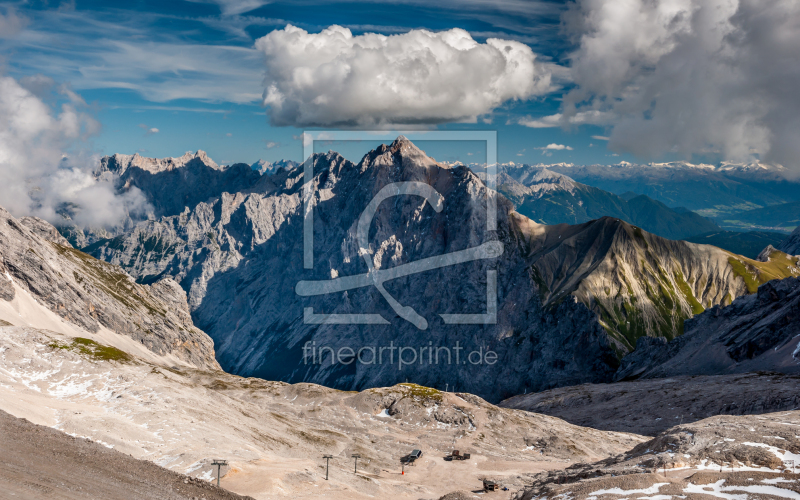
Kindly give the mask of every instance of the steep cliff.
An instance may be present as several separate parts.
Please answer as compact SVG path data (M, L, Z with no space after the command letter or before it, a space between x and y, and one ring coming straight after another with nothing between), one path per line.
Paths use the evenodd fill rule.
M51 225L40 219L28 218L16 219L0 207L0 297L22 316L21 304L14 302L18 295L30 295L38 304L74 326L87 332L94 333L103 328L131 338L157 355L171 355L197 367L218 369L211 339L193 325L186 300L186 294L172 278L166 278L149 286L136 284L134 279L117 266L101 261L69 246ZM3 321L11 323L18 321L13 317Z

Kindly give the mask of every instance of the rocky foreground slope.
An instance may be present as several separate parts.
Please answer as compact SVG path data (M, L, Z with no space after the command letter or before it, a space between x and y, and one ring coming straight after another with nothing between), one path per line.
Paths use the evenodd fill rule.
M576 425L599 429L634 433L642 435L654 436L678 424L690 423L717 415L758 415L800 408L800 375L761 372L726 375L681 376L602 384L586 384L515 396L500 403L501 407L514 408L558 417Z
M222 372L183 367L170 368L112 347L40 329L0 326L0 410L73 436L88 438L105 447L208 482L216 473L213 458L227 459L231 467L223 469L222 487L255 498L313 498L354 499L379 497L405 499L434 498L457 488L478 489L482 476L495 474L513 487L523 488L529 475L579 462L592 462L617 455L643 441L640 436L577 427L556 418L496 407L473 395L443 392L410 384L345 393L312 384L289 384L233 376ZM415 449L423 450L423 458L402 473L401 458ZM443 458L455 448L473 455L469 461L447 461ZM34 461L36 449L15 458L14 467ZM325 481L324 454L332 454L330 480ZM87 481L94 484L102 470L88 472ZM351 454L361 454L356 475ZM70 487L82 478L70 478ZM112 456L110 463L124 464ZM138 479L149 481L149 474Z
M211 369L218 369L211 340L194 326L190 316L185 293L174 280L167 278L151 285L141 285L117 266L101 261L73 248L51 225L40 219L25 217L17 219L0 207L0 316L6 324L20 326L37 325L61 331L65 329L89 335L110 332L128 338L159 356L170 357L175 361ZM54 317L55 326L47 323L48 316Z
M0 478L0 488L5 498L21 498L27 500L47 500L55 498L67 500L97 498L105 500L193 500L199 498L210 500L252 500L217 487L212 483L169 471L151 462L136 459L87 439L74 437L57 430L34 424L0 410L0 450L4 471Z
M642 498L667 500L671 498L694 499L721 498L731 500L743 500L763 498L800 498L800 476L794 466L800 462L800 440L795 430L800 424L800 412L793 411L759 416L722 416L710 418L691 424L678 425L635 447L623 455L592 464L576 464L564 470L540 474L532 486L515 496L519 500L569 498L577 500L599 499Z
M356 165L333 152L313 156L312 194L314 229L314 268L304 270L303 169L281 169L238 192L220 192L217 197L183 208L179 213L140 223L128 232L84 248L92 255L123 267L142 284L173 276L187 292L194 322L214 339L220 364L231 373L288 381L308 381L342 389L388 386L407 380L442 389L452 386L496 401L515 394L580 383L610 380L622 357L633 350L640 336L659 336L671 339L682 334L684 319L754 291L760 283L798 273L797 261L784 256L785 266L756 261L709 246L666 240L611 217L576 225L543 226L517 213L505 197L494 195L470 169L439 164L404 138L370 152ZM374 269L382 271L496 242L502 245L501 255L387 280L386 290L400 305L413 308L428 323L425 331L400 316L374 286L308 297L297 295L299 281L324 281L367 273L365 255ZM333 350L387 347L391 344L416 349L419 363L312 363L304 346L326 347ZM378 206L366 237L365 252L360 251L357 221L371 199L387 184L410 181L433 187L444 199L440 213L420 196L396 196ZM497 271L496 324L460 325L446 323L442 314L487 312L488 276ZM464 352L497 352L497 363L433 362L419 351L424 346ZM343 325L312 318L314 314L363 314L380 314L387 325ZM145 192L163 172L141 169L126 179L130 186L141 184ZM487 231L487 200L496 196L497 230ZM186 168L200 168L194 160L168 171L178 179Z

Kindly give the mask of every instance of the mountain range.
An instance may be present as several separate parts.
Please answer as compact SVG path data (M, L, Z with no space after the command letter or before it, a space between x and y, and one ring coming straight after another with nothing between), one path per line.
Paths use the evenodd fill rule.
M630 199L632 193L647 196L679 212L689 210L712 220L725 229L737 231L753 230L788 231L797 226L798 217L796 203L800 201L800 180L790 175L790 171L781 166L756 162L745 164L723 163L717 166L684 162L637 164L622 162L614 165L577 165L565 163L531 165L510 163L498 165L500 171L533 170L542 169L566 175L575 181ZM483 169L486 165L470 164L475 170Z
M707 211L704 215L720 215L777 204L799 201L798 183L787 175L788 170L780 166L761 163L739 164L724 163L718 166L680 162L649 164L636 164L623 162L615 165L585 165L559 164L548 166L550 170L565 174L578 181L618 194L633 192L646 195L672 207L685 207L694 211Z
M754 260L710 245L668 240L615 217L601 217L580 224L538 224L517 211L514 203L488 189L480 177L464 166L441 165L403 138L369 152L357 165L334 153L313 156L311 184L298 165L257 173L251 166L218 166L201 152L183 158L109 162L97 176L116 176L121 189L140 189L150 201L150 220L131 220L102 234L90 228L79 231L66 220L60 231L40 218L18 217L0 209L0 426L10 437L0 444L13 480L0 479L3 490L24 497L241 498L210 485L217 471L212 458L225 457L223 487L254 497L396 498L436 497L450 490L478 487L488 477L516 491L519 498L596 498L642 491L690 497L701 485L736 479L725 494L768 491L757 485L783 485L785 460L796 457L800 228L779 245L766 247ZM307 345L340 347L387 346L418 351L406 363L318 363L301 359ZM154 198L168 194L158 182L202 182L201 193L211 195L203 202L187 186L172 186L189 203L183 207ZM460 346L470 363L432 363L423 348ZM380 314L382 324L341 325L343 319L328 314ZM424 456L400 475L398 456L418 448ZM569 180L555 177L537 189L566 189ZM307 227L313 231L313 260L305 267ZM111 262L94 259L63 236L90 242L84 249ZM469 462L451 460L455 446L473 456ZM791 489L769 486L770 494L786 498ZM246 378L223 372L220 367L266 378ZM498 400L512 395L498 407L467 391ZM469 498L469 493L448 493L442 500ZM330 478L319 456L331 456ZM305 192L313 211L303 211ZM314 380L346 391L303 382Z
M370 152L357 165L334 153L314 155L312 189L314 232L314 268L303 268L303 169L282 168L263 177L243 163L222 169L206 162L200 152L180 167L160 167L170 162L104 160L100 175L118 175L126 187L139 187L162 215L137 223L114 238L99 238L84 251L123 268L141 283L152 283L171 276L185 289L194 322L214 339L218 359L223 368L235 374L290 381L309 381L348 390L391 385L408 379L432 387L458 387L495 401L520 392L611 379L620 362L644 335L673 339L683 333L685 320L717 305L727 305L770 280L794 275L798 262L777 252L771 262L761 262L710 246L664 239L614 217L606 217L575 225L541 225L519 213L509 199L494 196L468 167L439 164L403 138ZM333 280L366 272L364 251L376 271L389 269L498 241L503 248L501 256L403 276L386 284L386 293L427 320L427 333L393 309L377 289L369 287L304 298L295 294L298 282ZM304 345L325 346L335 349L399 345L420 347L421 338L440 346L461 346L465 353L493 351L499 362L481 367L433 364L422 360L411 365L313 364L304 359ZM376 208L365 246L357 240L358 219L371 199L388 183L422 183L432 187L445 199L440 212L415 196L401 196ZM336 325L309 319L314 314L380 314L388 325ZM495 307L497 324L456 326L445 322L443 314L488 312ZM487 202L496 198L497 230L487 232ZM197 195L187 186L163 187L184 178L201 179ZM496 307L487 294L489 279L496 279ZM556 182L532 184L570 186L570 180L546 174ZM155 200L167 191L179 194L167 203Z
M598 188L579 183L566 176L541 167L522 165L512 167L501 167L498 179L498 191L507 197L514 205L517 212L541 224L557 224L561 223L576 224L606 216L622 219L647 231L669 239L682 239L719 230L717 224L689 210L675 211L663 204L644 195L640 195L624 198Z

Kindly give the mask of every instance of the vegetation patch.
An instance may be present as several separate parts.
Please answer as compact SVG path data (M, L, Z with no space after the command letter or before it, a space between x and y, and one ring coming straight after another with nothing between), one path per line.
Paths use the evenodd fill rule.
M780 251L776 250L770 254L768 262L761 262L757 261L733 254L729 254L728 261L733 270L734 274L742 278L747 288L749 293L755 293L760 285L775 279L781 279L796 276L800 273L798 269L798 261L794 258Z
M411 383L402 383L398 385L408 390L409 395L415 398L426 400L432 400L438 402L442 401L442 395L441 391L432 388L426 387Z
M69 343L58 341L51 342L48 346L53 349L69 350L98 361L114 361L123 363L132 362L132 357L123 351L111 346L103 345L89 339L79 337L74 339Z
M689 286L680 270L676 269L674 273L674 277L679 289L690 305L692 309L692 314L695 315L700 314L706 310L693 294L691 287Z

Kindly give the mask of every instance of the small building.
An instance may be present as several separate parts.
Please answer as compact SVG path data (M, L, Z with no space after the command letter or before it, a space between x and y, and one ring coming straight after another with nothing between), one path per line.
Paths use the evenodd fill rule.
M487 492L495 491L499 491L500 489L500 485L496 482L491 480L485 479L483 481L483 490Z

